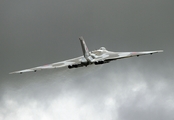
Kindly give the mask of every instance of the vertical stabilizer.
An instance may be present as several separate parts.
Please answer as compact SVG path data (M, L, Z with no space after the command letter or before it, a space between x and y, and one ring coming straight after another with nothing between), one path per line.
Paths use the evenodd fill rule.
M84 37L80 37L79 40L80 40L83 53L84 57L86 58L90 55L89 52L89 51L86 44L84 39L82 38Z

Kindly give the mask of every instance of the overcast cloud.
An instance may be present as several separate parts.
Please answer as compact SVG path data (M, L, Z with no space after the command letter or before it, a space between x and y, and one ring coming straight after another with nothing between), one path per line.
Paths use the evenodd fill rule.
M65 0L52 0L48 1L44 0L34 0L26 1L17 0L15 1L1 1L0 6L0 64L1 68L0 75L0 120L9 120L13 119L24 120L31 120L35 119L48 120L65 120L70 119L79 120L83 119L104 120L174 120L174 104L174 68L173 64L174 60L173 54L174 48L174 17L173 13L174 9L174 1L170 0L145 0L141 1L135 0L128 1L120 0L101 1L103 0L87 1L73 0L69 1ZM78 36L83 36L90 50L98 49L103 46L112 51L133 51L154 50L163 49L164 53L157 54L114 61L108 64L99 66L90 66L86 68L82 68L69 70L65 68L61 69L43 71L18 75L8 75L9 72L24 69L81 56L82 52L80 44L78 40Z

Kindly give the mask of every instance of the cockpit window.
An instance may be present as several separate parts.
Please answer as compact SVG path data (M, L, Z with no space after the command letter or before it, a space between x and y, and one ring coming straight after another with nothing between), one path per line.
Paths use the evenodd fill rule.
M100 50L106 50L106 48L105 47L101 47Z

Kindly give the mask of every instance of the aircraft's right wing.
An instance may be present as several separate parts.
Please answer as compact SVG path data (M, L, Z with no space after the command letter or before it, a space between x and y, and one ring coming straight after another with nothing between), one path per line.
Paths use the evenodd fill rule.
M83 56L78 57L73 59L66 60L61 62L58 62L46 65L41 66L28 69L17 71L9 73L10 74L20 73L21 74L27 72L35 72L41 70L48 69L52 69L66 67L70 65L80 65L81 63L81 59L83 59Z
M117 53L113 52L108 52L108 55L105 59L104 57L105 61L110 61L120 59L131 57L145 55L152 54L156 53L163 52L163 50L158 50L154 51L149 51L135 52L115 52Z

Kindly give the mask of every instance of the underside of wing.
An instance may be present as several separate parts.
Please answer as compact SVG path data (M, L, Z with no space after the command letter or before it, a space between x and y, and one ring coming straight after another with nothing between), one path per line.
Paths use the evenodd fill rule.
M106 59L105 57L105 61L110 61L120 59L131 57L137 56L138 58L138 56L152 54L156 53L163 52L163 50L158 50L154 51L149 51L135 52L114 52L116 53L112 52L114 53L109 53L109 55Z
M68 65L80 64L80 62L83 57L82 55L81 57L79 57L72 59L67 60L60 62L58 62L46 65L41 66L28 69L17 71L9 73L9 74L13 74L17 73L21 74L27 72L35 72L40 70L51 69L60 68L70 66Z

